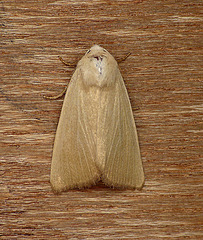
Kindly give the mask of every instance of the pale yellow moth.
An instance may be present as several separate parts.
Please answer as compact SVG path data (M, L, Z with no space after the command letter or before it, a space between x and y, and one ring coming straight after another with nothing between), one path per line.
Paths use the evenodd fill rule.
M74 73L67 89L56 134L53 151L50 182L54 191L59 192L75 188L83 188L96 184L97 181L101 180L107 185L112 187L128 189L128 188L141 189L144 183L144 175L140 153L136 128L130 103L126 88L117 63L113 56L107 50L95 44L82 58L78 63Z

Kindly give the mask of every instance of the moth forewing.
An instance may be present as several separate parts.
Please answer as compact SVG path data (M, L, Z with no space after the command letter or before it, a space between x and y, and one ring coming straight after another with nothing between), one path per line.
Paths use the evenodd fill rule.
M88 106L90 103L87 98L82 97L82 99L80 98L78 93L78 89L82 89L82 84L78 79L78 74L77 69L70 84L65 97L59 122L57 129L54 145L51 169L51 183L54 191L60 192L68 189L75 188L81 188L95 184L99 177L99 172L95 164L94 159L95 149L92 137L90 133L91 131L86 123L85 117L87 112L82 106ZM86 104L83 103L86 101Z

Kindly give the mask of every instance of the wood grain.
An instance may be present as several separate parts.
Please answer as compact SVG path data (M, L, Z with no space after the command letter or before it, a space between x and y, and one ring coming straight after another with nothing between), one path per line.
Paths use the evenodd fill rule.
M0 128L0 192L0 239L199 239L203 238L202 226L203 222L202 213L203 208L202 195L202 117L203 113L202 90L202 15L202 1L198 0L193 1L189 0L177 1L170 0L160 1L156 0L118 1L93 0L81 1L56 1L52 0L36 1L11 1L1 1L1 14L0 105L1 109ZM53 142L63 100L45 100L42 95L57 95L67 84L74 70L63 65L58 59L58 55L64 58L67 62L76 63L87 49L95 43L99 44L110 51L117 58L121 58L131 51L131 56L124 62L119 65L128 90L132 105L139 136L141 151L146 178L146 182L142 191L123 191L107 188L102 183L89 189L69 191L60 195L54 195L50 186L49 179Z

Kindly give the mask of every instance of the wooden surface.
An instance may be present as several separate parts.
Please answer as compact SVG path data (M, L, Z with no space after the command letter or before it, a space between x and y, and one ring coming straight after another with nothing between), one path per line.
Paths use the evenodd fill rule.
M52 0L34 1L1 1L1 15L0 104L1 109L0 126L0 192L0 239L165 239L203 239L203 232L201 228L203 222L202 179L202 115L203 111L202 90L202 51L201 18L202 0L186 0L178 1L170 0L104 1L100 0L76 1L56 1ZM58 55L62 56L67 62L76 63L81 57L95 42L109 50L118 59L131 51L131 56L119 66L125 81L131 101L138 131L142 157L146 178L145 187L140 191L125 191L109 189L101 183L89 189L69 191L60 195L53 195L49 181L52 148L63 99L50 101L43 99L43 95L57 95L68 82L74 70L66 67L58 60Z

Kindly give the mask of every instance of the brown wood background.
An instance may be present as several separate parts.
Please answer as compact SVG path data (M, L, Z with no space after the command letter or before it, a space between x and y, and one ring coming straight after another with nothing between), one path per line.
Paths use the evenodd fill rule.
M201 13L202 7L202 0L184 0L180 1L168 0L107 1L103 0L71 1L44 0L40 1L5 0L0 3L1 10L0 15L1 19L0 98L1 115L0 120L0 201L0 239L153 239L203 239L203 233L201 226L203 222L202 180L202 121L203 109L201 77L202 37L201 33L202 21ZM63 99L50 101L43 99L43 95L57 95L69 81L74 69L66 68L58 59L58 54L68 62L75 63L95 42L108 49L117 59L129 52L133 54L119 66L130 96L139 136L142 157L147 181L142 191L124 191L107 188L101 183L89 189L69 191L60 195L54 195L49 184L50 167L53 143Z

